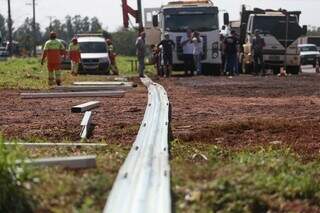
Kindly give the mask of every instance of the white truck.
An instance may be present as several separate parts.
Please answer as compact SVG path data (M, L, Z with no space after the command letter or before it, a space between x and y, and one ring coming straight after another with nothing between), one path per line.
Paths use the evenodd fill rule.
M262 38L265 40L265 46L263 50L263 56L266 70L267 68L273 69L274 73L279 73L281 67L286 67L288 72L294 74L298 74L300 70L300 54L298 46L300 37L306 34L306 26L301 27L299 24L299 20L301 12L299 11L271 10L264 10L256 8L253 10L246 10L244 5L241 14L241 28L240 39L243 46L243 54L244 56L242 62L244 72L248 73L252 72L253 64L251 49L252 41L255 35L255 30L259 30Z
M160 8L149 8L145 9L145 21L146 41L148 45L157 44L163 38L165 33L168 33L176 45L173 55L173 70L183 70L183 64L181 40L183 36L185 36L187 29L200 32L200 34L203 40L203 54L202 61L204 74L210 74L219 75L220 73L221 60L220 45L219 22L218 16L219 12L218 8L209 0L192 0L176 1L170 2Z

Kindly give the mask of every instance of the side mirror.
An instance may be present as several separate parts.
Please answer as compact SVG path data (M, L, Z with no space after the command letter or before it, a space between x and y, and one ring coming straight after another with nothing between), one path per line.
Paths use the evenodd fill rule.
M303 35L307 35L307 31L308 31L307 25L303 25L302 32Z
M224 31L225 29L226 31L226 26L224 24L221 29Z
M152 18L153 27L158 27L159 24L158 15L153 15Z
M230 21L229 20L229 14L228 13L224 13L224 25L229 25Z

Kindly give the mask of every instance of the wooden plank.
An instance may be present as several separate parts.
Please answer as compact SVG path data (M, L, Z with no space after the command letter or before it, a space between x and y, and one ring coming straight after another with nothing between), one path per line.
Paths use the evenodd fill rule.
M126 91L131 89L134 87L131 85L74 85L72 86L59 86L54 88L55 91L71 91L75 92L88 91L113 91L126 90Z
M105 144L87 143L25 143L21 142L17 143L8 142L4 143L7 146L22 146L28 148L38 148L55 147L105 147L109 145Z
M98 101L93 101L89 102L75 106L72 107L71 110L72 113L80 113L85 112L91 110L100 106L100 102Z
M60 166L65 168L74 169L80 169L95 168L96 166L96 157L95 155L91 155L89 156L83 156L63 157L44 158L36 159L30 159L23 162L25 163L34 166ZM18 164L22 162L17 161Z
M91 125L92 117L92 112L90 111L89 111L85 112L85 113L81 123L82 129L81 133L80 135L81 139L87 139L88 137Z
M119 91L121 90L117 91L108 91L82 92L63 92L43 93L21 93L21 98L26 99L48 98L63 98L82 97L123 97L125 93L125 91Z
M96 85L118 85L118 86L120 85L125 86L123 85L131 86L134 84L131 82L115 81L105 81L107 82L99 81L87 81L85 82L74 82L73 85L87 86L91 85L95 86Z

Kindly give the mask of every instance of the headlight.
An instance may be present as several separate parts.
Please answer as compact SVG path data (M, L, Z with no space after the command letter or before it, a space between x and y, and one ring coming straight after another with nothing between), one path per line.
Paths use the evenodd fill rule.
M213 53L212 57L213 55L213 58L217 58L218 57L218 53Z
M100 58L99 61L99 63L107 63L108 62L108 58Z
M219 47L218 43L216 42L212 44L212 49L217 50Z

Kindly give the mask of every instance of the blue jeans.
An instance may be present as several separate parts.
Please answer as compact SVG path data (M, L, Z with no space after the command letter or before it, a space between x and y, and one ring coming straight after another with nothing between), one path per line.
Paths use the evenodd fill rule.
M238 69L236 67L238 63L237 62L237 55L236 53L234 54L227 54L226 57L226 72L228 72L230 76L231 75L233 76Z
M194 62L197 74L200 75L202 74L202 70L201 59L201 54L196 55L192 56L194 57Z

